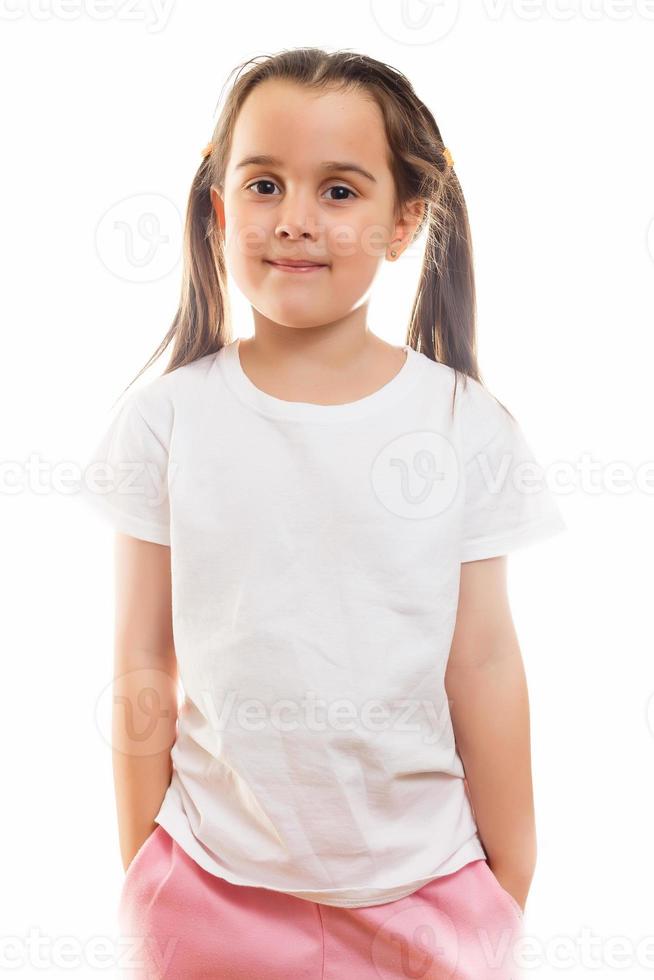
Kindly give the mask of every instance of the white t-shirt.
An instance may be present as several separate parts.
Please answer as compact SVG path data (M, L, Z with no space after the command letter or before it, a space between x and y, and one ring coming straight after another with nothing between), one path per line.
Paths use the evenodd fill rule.
M463 765L455 747L444 682L457 607L461 562L499 555L567 528L537 464L517 480L523 463L536 463L518 425L476 380L459 381L452 417L453 370L406 346L407 360L392 380L372 394L347 404L325 405L281 400L257 388L241 368L237 339L218 351L152 380L129 392L89 461L102 460L112 465L109 495L91 493L89 469L82 493L122 532L171 547L174 640L183 695L172 756L173 776L156 820L201 867L235 884L268 888L335 907L358 907L392 902L484 855L465 785Z

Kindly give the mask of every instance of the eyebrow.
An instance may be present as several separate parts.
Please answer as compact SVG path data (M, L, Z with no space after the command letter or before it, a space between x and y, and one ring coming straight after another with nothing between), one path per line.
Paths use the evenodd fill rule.
M376 178L368 171L356 163L351 161L325 161L320 164L321 168L327 171L348 171L357 173L372 182L376 182ZM245 158L237 165L236 169L244 168L250 165L262 165L281 166L282 162L279 158L269 155L262 154L258 155L252 155Z

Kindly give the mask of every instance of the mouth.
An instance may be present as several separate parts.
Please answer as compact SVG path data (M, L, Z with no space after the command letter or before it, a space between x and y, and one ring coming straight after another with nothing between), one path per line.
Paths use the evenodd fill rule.
M283 261L263 260L268 264L281 271L305 274L327 268L327 264L299 261L301 260L291 261L292 260Z

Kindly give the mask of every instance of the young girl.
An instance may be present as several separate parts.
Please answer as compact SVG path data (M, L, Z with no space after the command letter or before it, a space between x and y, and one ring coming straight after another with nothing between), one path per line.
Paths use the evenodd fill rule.
M515 978L512 944L519 935L535 860L527 693L506 593L506 552L566 528L516 421L481 382L476 357L473 263L467 212L452 160L433 117L401 73L365 55L306 48L254 59L233 85L193 182L187 213L183 296L170 331L149 363L173 342L167 371L129 394L91 457L105 464L110 483L90 496L117 529L115 772L121 847L127 871L119 908L122 928L137 940L131 959L137 977L362 980L369 978ZM383 261L395 263L425 229L426 251L405 345L397 348L377 337L366 322L370 286ZM244 340L229 316L227 268L252 306L254 335Z

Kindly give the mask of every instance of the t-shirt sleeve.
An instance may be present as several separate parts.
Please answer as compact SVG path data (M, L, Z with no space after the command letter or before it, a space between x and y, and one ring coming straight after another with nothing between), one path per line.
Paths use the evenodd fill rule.
M132 392L120 407L86 463L82 485L83 496L93 510L118 531L144 540L170 546L170 526L168 480L168 451L161 427L146 418L145 410L139 400L139 392Z
M490 426L493 435L484 439L464 461L465 491L460 561L464 562L499 556L567 529L557 502L548 486L543 468L535 457L519 424L493 398L493 405L486 401L487 415L479 430L487 435Z

